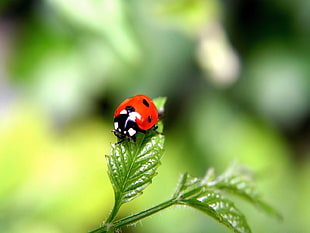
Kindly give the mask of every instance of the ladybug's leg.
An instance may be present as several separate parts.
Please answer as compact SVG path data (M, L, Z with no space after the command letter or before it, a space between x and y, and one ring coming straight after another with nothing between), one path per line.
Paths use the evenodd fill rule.
M129 137L133 142L136 142L136 134L133 135ZM144 130L142 130L137 127L135 130L138 132L144 133L145 135L146 131Z
M161 132L157 131L158 127L157 125L154 125L152 128L154 132L156 132L158 134L164 134Z
M116 137L120 138L118 132L115 130L111 130L111 132L113 132Z
M115 130L110 131L113 132L115 136L119 139L121 139L119 141L114 144L118 145L116 144L121 144L123 141L124 143L124 141L126 138L126 136L121 134L117 131Z
M136 142L136 136L134 135L130 137L131 140L135 142Z
M145 134L146 132L146 130L143 130L139 129L139 133L140 132Z
M124 143L125 138L122 138L121 140L115 143L117 145L122 143L123 141Z

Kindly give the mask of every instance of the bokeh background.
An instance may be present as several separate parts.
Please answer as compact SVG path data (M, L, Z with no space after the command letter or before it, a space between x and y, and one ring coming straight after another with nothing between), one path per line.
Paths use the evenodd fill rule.
M244 164L252 171L265 200L278 209L284 217L284 221L278 221L242 201L237 201L237 205L245 213L254 232L297 233L309 232L310 226L310 45L310 1L298 0L237 0L233 1L223 0L128 0L17 0L9 1L1 0L0 5L0 232L11 233L83 233L98 227L107 216L113 204L113 192L107 175L105 155L109 153L110 143L117 141L111 132L114 110L123 99L139 93L146 94L151 97L168 96L165 120L166 150L158 175L143 195L122 208L119 217L137 212L168 199L173 192L180 173L187 171L196 176L203 176L208 167L214 167L218 175L233 162ZM180 207L167 210L129 228L124 228L123 232L173 233L204 232L220 233L229 232L226 228L195 210Z

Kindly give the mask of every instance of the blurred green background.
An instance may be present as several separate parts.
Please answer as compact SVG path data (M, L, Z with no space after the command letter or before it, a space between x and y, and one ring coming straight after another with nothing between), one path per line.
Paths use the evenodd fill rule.
M180 173L187 171L196 176L203 176L208 167L214 167L219 174L234 161L244 164L252 170L265 200L278 209L284 216L284 221L278 221L242 201L238 201L237 205L246 215L253 232L306 233L310 228L310 15L310 1L266 0L238 1L194 0L83 0L15 0L9 1L1 0L0 5L0 232L13 233L83 233L98 227L107 216L113 204L113 191L107 175L105 155L109 153L110 143L114 143L116 139L111 133L114 109L124 99L140 92L151 97L168 96L165 120L166 150L158 175L143 196L123 206L119 217L144 209L168 199L173 192ZM122 232L216 233L229 232L226 228L195 210L182 208L171 208L129 228L124 228Z

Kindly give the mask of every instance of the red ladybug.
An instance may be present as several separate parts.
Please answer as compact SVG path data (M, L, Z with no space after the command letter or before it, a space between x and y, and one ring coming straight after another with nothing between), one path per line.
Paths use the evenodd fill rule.
M137 138L135 136L137 132L147 133L145 131L151 128L157 129L155 125L158 121L158 113L157 109L152 100L148 97L144 95L136 95L132 97L125 100L119 105L114 114L114 129L113 131L116 136L121 139L120 143L127 138L131 138L134 142Z

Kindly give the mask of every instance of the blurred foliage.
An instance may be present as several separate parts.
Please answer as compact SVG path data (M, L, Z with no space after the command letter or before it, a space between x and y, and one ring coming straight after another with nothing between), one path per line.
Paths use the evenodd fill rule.
M28 0L16 1L0 1L0 214L0 232L14 233L19 232L34 233L87 232L106 217L113 204L112 188L109 184L104 157L115 138L111 132L113 111L122 99L138 93L146 94L151 97L168 96L168 101L165 116L166 154L163 158L158 177L145 193L122 209L121 215L126 215L158 203L157 197L163 200L172 193L180 171L188 171L195 176L202 176L206 168L213 167L221 171L234 160L247 165L254 173L266 201L273 204L284 216L284 222L275 222L242 202L237 204L247 217L253 232L306 232L310 227L309 181L310 177L310 106L309 102L310 84L310 24L310 1L257 0L253 1L179 0L142 1L104 0L74 1L47 0L43 1ZM225 228L193 211L171 210L155 216L132 229L136 232L208 232L229 232ZM178 221L186 216L187 221Z

